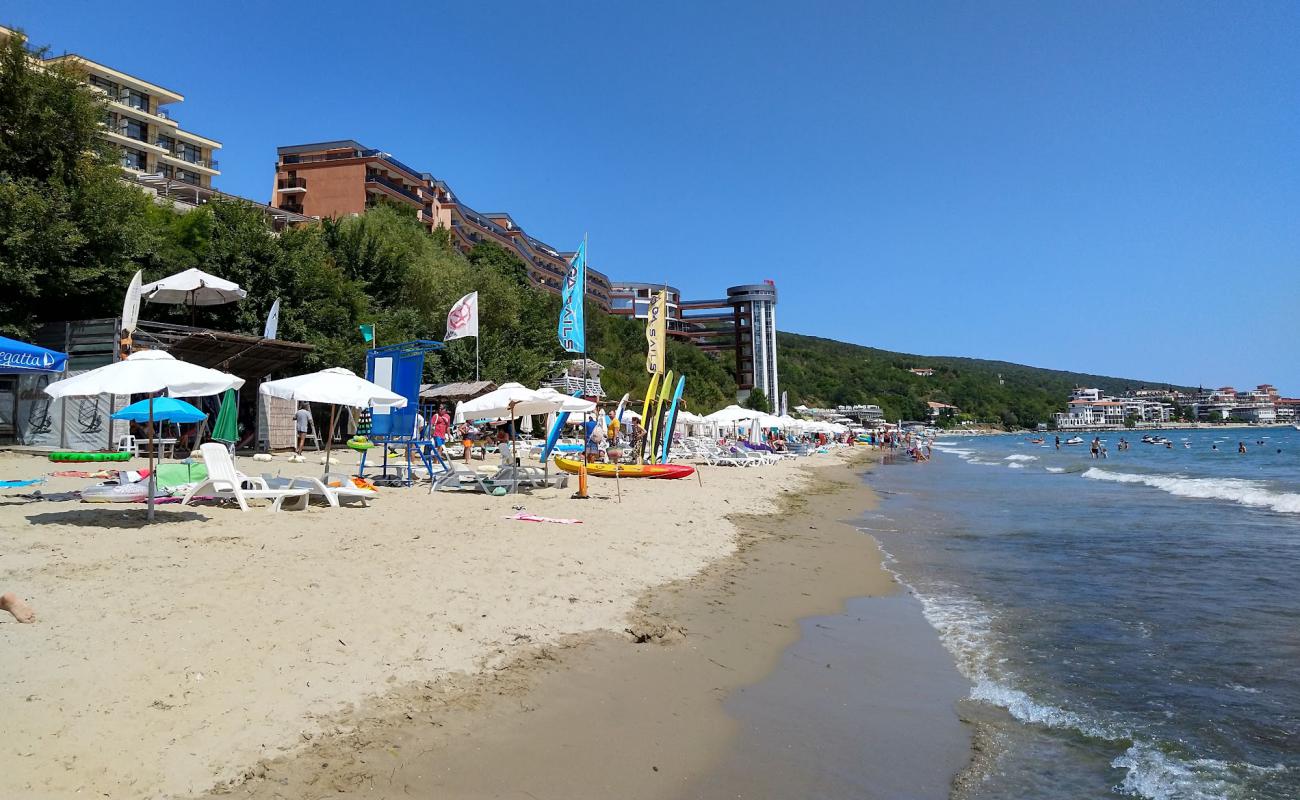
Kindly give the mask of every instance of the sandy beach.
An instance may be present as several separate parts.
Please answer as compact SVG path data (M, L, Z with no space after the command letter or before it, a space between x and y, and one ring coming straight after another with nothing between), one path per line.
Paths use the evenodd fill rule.
M493 780L508 788L531 767L589 790L607 750L569 745L548 755L546 732L582 730L547 715L592 714L592 698L606 697L601 718L639 728L685 713L662 698L716 696L716 707L692 711L692 737L663 739L664 787L686 787L736 732L720 701L728 689L760 679L799 632L792 619L835 610L845 597L893 591L873 543L847 526L833 538L793 537L779 525L796 514L811 535L856 511L830 484L852 477L839 456L821 456L759 469L705 469L701 481L623 481L621 504L610 481L593 481L593 500L570 501L571 490L543 490L513 498L386 489L370 508L243 513L232 507L159 508L159 522L145 527L142 509L0 498L0 590L18 592L37 608L36 625L0 620L7 730L21 746L4 757L0 793L8 797L179 797L213 790L265 797L317 796L323 786L375 796L381 774L394 786L438 787L440 797L492 796ZM534 762L516 754L512 773L471 758L489 749L457 731L529 736ZM0 456L2 474L32 476L55 469L37 456L9 453ZM505 520L517 504L538 515L582 518L581 526ZM745 627L697 613L709 605L741 609ZM299 472L312 466L240 461L245 472ZM629 651L644 663L638 671L600 669L601 658L627 660ZM529 696L551 698L524 725L516 717ZM711 674L688 663L704 641L721 644L708 651ZM52 478L41 488L48 493L85 485L85 479ZM433 762L417 748L442 748ZM556 757L577 758L561 770Z

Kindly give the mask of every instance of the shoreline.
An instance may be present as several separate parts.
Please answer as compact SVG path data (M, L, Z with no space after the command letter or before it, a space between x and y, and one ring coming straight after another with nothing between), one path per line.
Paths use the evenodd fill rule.
M694 576L651 587L642 595L623 635L606 632L574 636L555 646L532 648L498 670L401 689L351 719L350 732L313 744L305 753L262 765L248 781L222 789L209 797L285 798L312 797L323 790L377 797L436 796L440 798L509 797L565 798L614 797L670 800L712 796L721 784L732 796L742 788L735 765L754 763L745 737L749 724L731 713L727 699L779 675L782 662L811 626L846 614L853 597L915 602L885 568L876 541L846 522L874 504L875 496L860 479L861 466L877 454L867 452L804 467L811 475L800 489L784 492L776 512L728 516L739 528L735 551L710 563ZM937 797L946 797L951 784L970 757L969 742L952 697L946 720L962 745ZM912 635L926 636L947 669L955 671L935 632L918 615L910 621ZM811 709L804 720L811 729L819 723ZM897 735L897 725L881 732L880 740Z

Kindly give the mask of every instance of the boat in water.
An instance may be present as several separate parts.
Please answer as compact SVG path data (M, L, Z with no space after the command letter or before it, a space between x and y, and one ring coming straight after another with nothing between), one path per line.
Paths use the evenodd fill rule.
M1069 445L1078 445L1083 444L1084 440L1080 437L1075 436L1069 439L1065 440L1064 444Z

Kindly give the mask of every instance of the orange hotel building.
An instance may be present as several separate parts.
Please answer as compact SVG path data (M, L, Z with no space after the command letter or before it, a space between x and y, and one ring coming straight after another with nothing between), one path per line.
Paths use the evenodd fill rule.
M477 212L459 201L449 185L426 172L420 172L385 153L350 140L277 147L276 173L271 206L287 212L314 217L339 217L360 213L380 198L411 208L431 230L440 226L450 230L453 242L465 252L481 241L493 241L518 255L528 268L529 277L537 287L559 294L572 252L560 251L526 233L506 212ZM604 310L610 311L610 281L602 272L588 267L587 295Z

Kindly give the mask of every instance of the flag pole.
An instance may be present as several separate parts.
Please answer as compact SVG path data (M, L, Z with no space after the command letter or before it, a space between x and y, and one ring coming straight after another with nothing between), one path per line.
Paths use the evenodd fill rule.
M589 258L588 233L584 231L583 254L583 266L582 275L583 281L578 301L581 305L583 325L582 339L583 343L583 368L581 377L582 385L582 392L585 399L588 386L587 382L589 370L586 337L585 299ZM587 422L590 417L590 413L584 413L584 462L589 459L590 433L587 429Z

